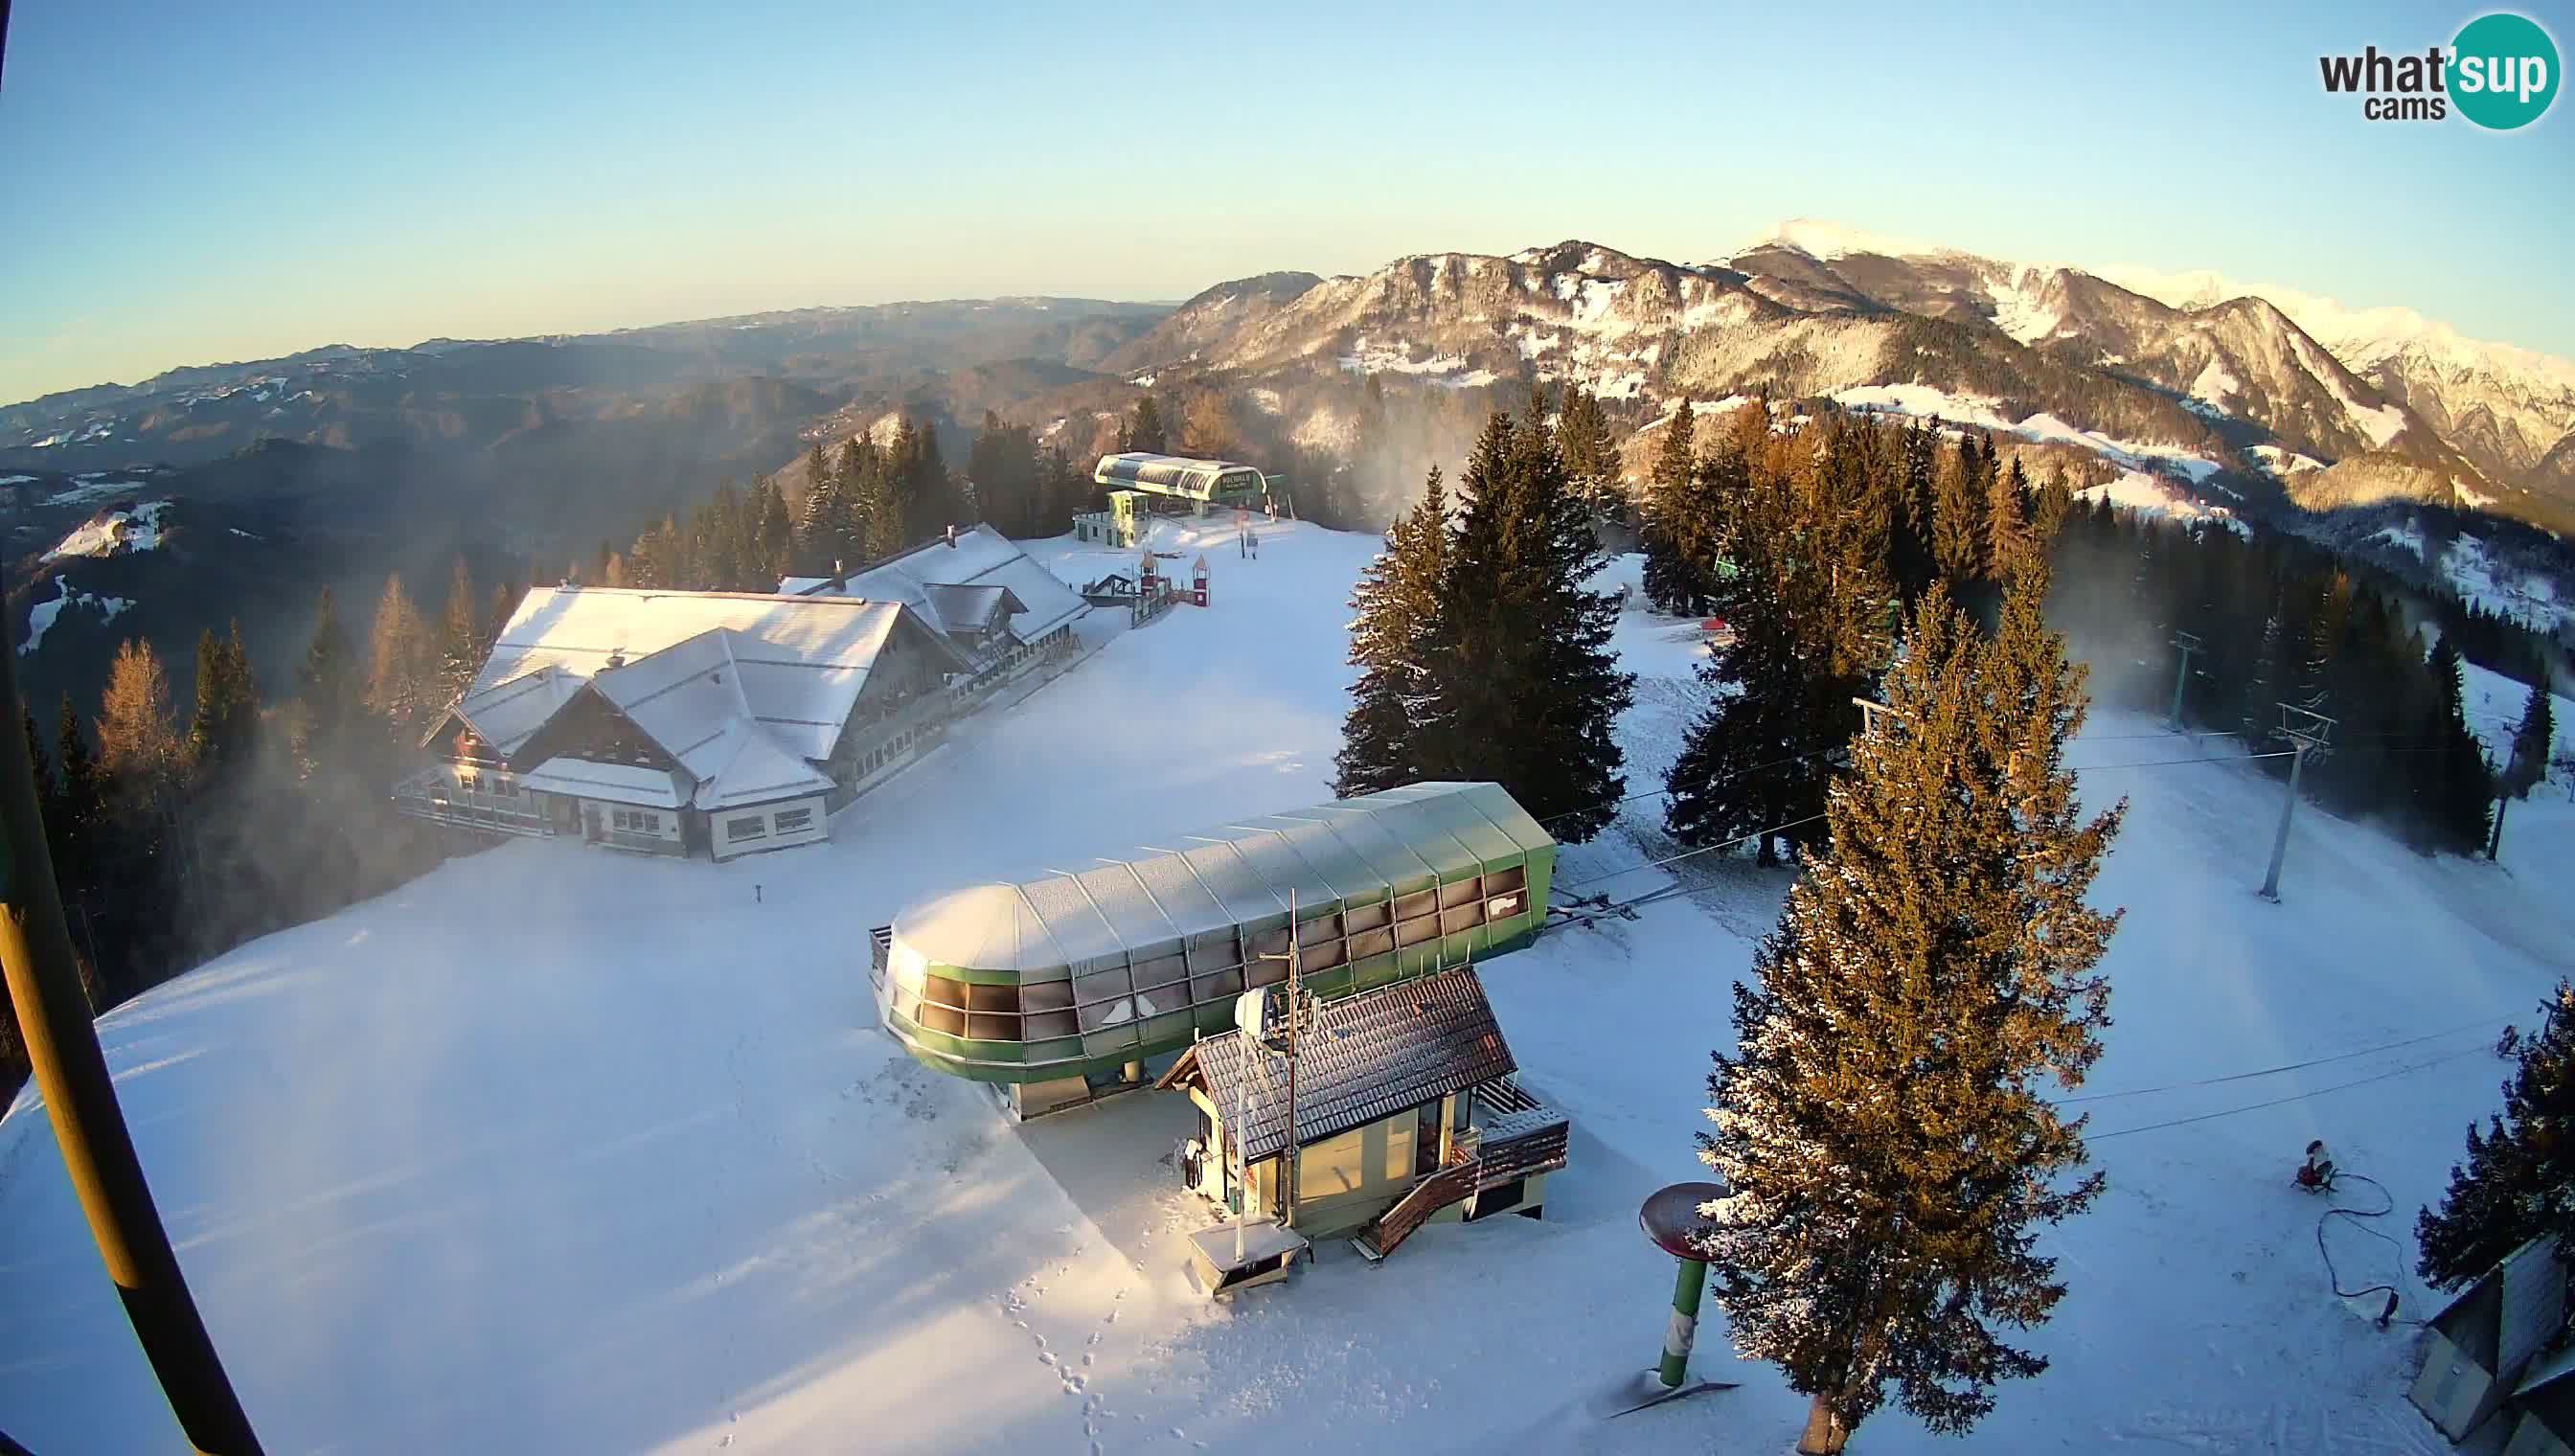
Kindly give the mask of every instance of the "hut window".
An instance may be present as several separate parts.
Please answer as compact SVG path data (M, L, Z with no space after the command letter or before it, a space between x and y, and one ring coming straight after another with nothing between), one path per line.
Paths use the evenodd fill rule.
M1481 901L1469 901L1455 908L1443 909L1440 916L1443 933L1456 933L1482 923L1483 919L1483 905Z
M1470 903L1480 898L1480 879L1472 876L1444 884L1439 889L1439 903L1443 910Z
M802 831L810 826L813 816L813 809L809 806L777 811L774 817L774 824L777 831L783 833Z
M1392 916L1389 906L1383 903L1372 903L1348 907L1344 913L1345 926L1350 934L1355 935L1364 930L1380 928L1390 923Z
M1395 943L1399 946L1408 946L1424 942L1437 937L1439 933L1438 915L1431 913L1400 921L1395 928Z
M726 825L728 838L735 841L764 837L768 831L768 821L765 815L754 814L729 818Z
M1339 919L1337 915L1327 915L1302 922L1297 928L1297 940L1300 945L1311 945L1324 941L1338 938L1341 934Z
M1297 1195L1302 1201L1358 1191L1366 1180L1364 1149L1366 1129L1356 1129L1303 1147L1299 1154Z
M1435 888L1398 897L1394 905L1394 919L1406 920L1432 912L1437 907L1438 897Z

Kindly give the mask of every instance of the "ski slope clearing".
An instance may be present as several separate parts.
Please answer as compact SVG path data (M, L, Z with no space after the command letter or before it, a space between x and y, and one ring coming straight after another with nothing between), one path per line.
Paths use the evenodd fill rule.
M1672 1269L1636 1229L1644 1194L1690 1176L1710 1047L1730 1042L1729 987L1774 917L1786 875L1708 856L1661 868L1655 799L1561 861L1559 884L1626 897L1682 880L1695 891L1491 962L1484 979L1527 1082L1574 1115L1571 1168L1549 1182L1546 1218L1431 1227L1375 1268L1334 1244L1297 1281L1211 1307L1182 1276L1182 1235L1211 1221L1162 1160L1191 1121L1181 1099L1144 1094L1014 1128L981 1089L922 1069L873 1026L865 933L917 896L1326 797L1345 685L1346 593L1375 541L1283 524L1244 562L1228 527L1163 543L1214 565L1214 605L1107 638L1097 655L839 816L831 844L713 865L523 841L455 862L383 898L248 945L111 1013L100 1028L158 1198L245 1403L271 1452L1164 1452L1787 1450L1806 1408L1766 1366L1732 1370L1713 1301L1696 1366L1744 1387L1601 1424L1579 1414L1584 1395L1649 1363L1663 1334ZM2394 1191L2393 1235L2439 1190L2468 1121L2498 1105L2494 1034L2567 970L2572 916L2540 882L2575 844L2562 783L2515 807L2503 866L2420 858L2367 828L2301 809L2279 906L2255 896L2280 788L2228 753L2107 713L2071 752L2092 793L2133 798L2098 892L2129 911L2109 954L2116 1023L2088 1096L2110 1189L2099 1208L2049 1237L2072 1292L2035 1343L2055 1360L1961 1445L1887 1412L1859 1432L1866 1452L2097 1450L2432 1452L2447 1448L2402 1399L2412 1348L2331 1297L2313 1240L2322 1203L2288 1186L2310 1136ZM32 1092L0 1128L0 1428L39 1452L160 1452L179 1441L91 1245ZM1632 793L1652 788L1694 705L1692 646L1631 607L1620 644L1646 681L1628 722ZM2330 1236L2347 1284L2394 1281L2421 1314L2410 1258L2338 1222ZM1134 559L1057 542L1042 549L1077 584Z

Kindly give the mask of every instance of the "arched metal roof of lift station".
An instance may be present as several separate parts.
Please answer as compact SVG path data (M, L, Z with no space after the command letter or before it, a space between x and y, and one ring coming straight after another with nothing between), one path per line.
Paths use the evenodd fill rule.
M1132 859L1102 859L1087 869L1059 870L1024 882L975 885L917 904L896 917L892 929L899 955L926 963L1044 980L1283 925L1288 920L1291 893L1301 912L1410 893L1553 847L1552 840L1500 785L1487 782L1417 783L1276 815L1257 816L1140 848Z

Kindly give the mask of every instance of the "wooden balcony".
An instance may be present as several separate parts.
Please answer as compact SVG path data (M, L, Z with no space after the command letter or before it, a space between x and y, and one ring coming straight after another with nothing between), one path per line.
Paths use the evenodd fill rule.
M1569 1119L1506 1082L1477 1088L1478 1105L1503 1104L1486 1122L1465 1130L1453 1138L1443 1165L1417 1182L1352 1243L1371 1261L1383 1258L1440 1210L1491 1189L1561 1169L1568 1163Z

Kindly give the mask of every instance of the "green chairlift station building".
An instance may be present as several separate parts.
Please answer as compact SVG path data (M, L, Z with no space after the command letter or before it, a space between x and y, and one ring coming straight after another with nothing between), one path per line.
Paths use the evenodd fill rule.
M1479 961L1530 943L1543 924L1556 844L1502 787L1491 782L1422 783L1213 827L1086 868L963 889L917 904L874 932L873 974L883 1022L917 1059L944 1072L1003 1085L1021 1116L1032 1116L1146 1082L1145 1061L1233 1027L1243 991L1285 981L1292 935L1302 985L1325 1000Z

